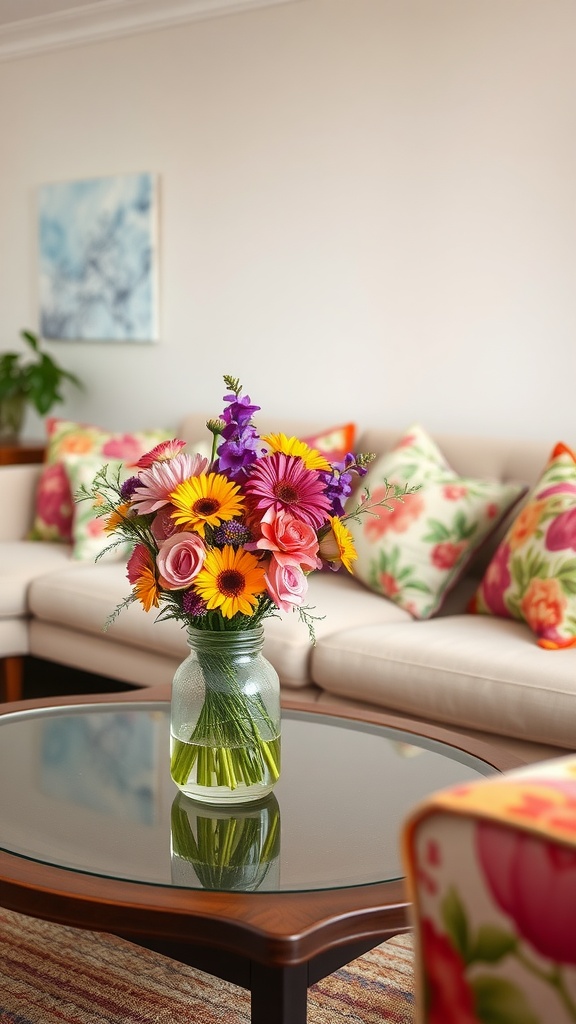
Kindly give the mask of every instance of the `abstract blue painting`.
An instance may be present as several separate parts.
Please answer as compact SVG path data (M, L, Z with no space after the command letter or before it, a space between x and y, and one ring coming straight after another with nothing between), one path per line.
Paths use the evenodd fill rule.
M40 325L43 338L54 339L136 342L157 340L157 220L158 212L156 175L140 173L42 185L39 190Z

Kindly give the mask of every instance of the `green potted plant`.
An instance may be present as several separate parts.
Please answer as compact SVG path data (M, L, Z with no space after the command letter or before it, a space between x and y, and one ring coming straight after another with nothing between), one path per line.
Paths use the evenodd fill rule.
M6 352L0 355L0 438L5 439L18 437L22 427L26 407L29 403L42 416L47 414L55 404L64 401L59 389L63 381L68 381L78 387L82 386L80 380L72 373L64 369L49 355L40 349L38 336L27 330L21 330L20 335L33 352L33 359L20 352Z

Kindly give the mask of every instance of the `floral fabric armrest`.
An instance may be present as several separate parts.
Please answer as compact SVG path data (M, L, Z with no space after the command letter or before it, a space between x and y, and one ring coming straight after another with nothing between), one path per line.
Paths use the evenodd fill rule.
M36 489L42 468L42 465L30 464L0 466L0 492L2 504L2 510L0 516L0 541L21 540L25 539L33 521Z
M405 823L402 838L404 863L412 906L416 949L416 1022L422 1024L566 1024L576 1022L576 755L569 755L474 783L439 792L420 804Z

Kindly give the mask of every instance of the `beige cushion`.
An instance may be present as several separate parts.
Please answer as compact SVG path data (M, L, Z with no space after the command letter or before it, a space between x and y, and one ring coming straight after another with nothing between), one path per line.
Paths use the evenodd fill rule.
M0 466L0 494L2 498L2 511L0 517L0 541L23 539L27 534L33 518L35 493L42 466L33 464Z
M26 615L28 611L27 594L30 582L37 577L69 564L70 560L70 547L46 542L18 541L0 541L0 618Z
M418 622L357 627L321 639L312 655L312 679L325 690L450 724L573 749L576 741L576 650L548 651L538 648L529 629L521 623L467 615Z
M139 604L133 604L121 612L107 632L103 632L107 618L130 591L124 563L89 565L77 563L47 577L36 580L30 587L29 600L31 611L38 619L152 652L183 658L187 655L186 633L176 621L156 622L155 612L145 613ZM362 587L348 573L314 573L309 580L308 604L314 606L314 614L325 617L316 622L316 636L320 638L349 627L362 624L411 621L408 613ZM266 638L264 652L278 672L283 686L297 688L309 685L312 647L307 629L295 612L265 620Z
M367 623L380 624L411 621L411 616L388 600L367 590L342 569L337 572L328 571L313 573L309 578L309 588L305 604L312 606L312 613L320 617L314 623L316 639L332 636L344 629ZM282 685L288 688L299 688L311 683L310 666L313 649L307 629L295 611L265 619L265 632L266 636L264 652L279 673Z
M12 619L4 618L0 619L0 657L8 657L26 655L29 651L29 644L28 623L26 619L21 617Z

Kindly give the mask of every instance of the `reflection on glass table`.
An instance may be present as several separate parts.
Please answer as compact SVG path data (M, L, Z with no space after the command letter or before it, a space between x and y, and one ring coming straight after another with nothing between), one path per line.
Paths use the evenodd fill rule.
M171 806L171 863L172 881L175 885L229 891L277 890L279 878L280 834L280 810L278 802L273 794L256 804L239 806L226 810L195 803L179 792Z

